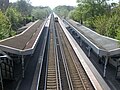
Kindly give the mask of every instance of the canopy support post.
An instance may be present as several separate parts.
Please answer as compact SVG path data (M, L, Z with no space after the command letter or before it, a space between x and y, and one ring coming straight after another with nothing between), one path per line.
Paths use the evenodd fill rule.
M24 56L22 54L22 78L24 78Z
M90 57L91 49L90 45L89 47L88 45L88 57Z
M108 56L105 57L105 61L104 68L103 77L106 77L106 68L108 61Z
M80 41L80 46L82 46L82 38Z

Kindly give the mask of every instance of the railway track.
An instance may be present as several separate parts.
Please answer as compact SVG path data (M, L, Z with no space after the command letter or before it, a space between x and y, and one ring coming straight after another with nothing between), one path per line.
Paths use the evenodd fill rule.
M66 36L68 33L65 32L66 30L62 27L62 24L61 23L59 24L58 19L56 19L56 21L54 21L54 16L53 15L51 16L51 21L49 17L49 21L45 27L44 32L42 32L41 36L42 35L41 38L42 39L41 42L39 42L41 44L41 47L43 50L40 51L40 56L36 54L38 58L40 59L38 63L40 64L40 68L39 68L40 70L38 70L40 73L38 73L39 74L38 77L39 79L36 78L38 76L36 75L36 77L35 77L36 78L36 81L33 80L33 88L31 90L35 89L35 90L96 90L94 89L95 88L95 85L97 86L98 85L98 88L99 88L99 85L97 84L94 85L93 81L90 81L91 79L90 77L88 78L87 74L90 76L95 76L92 74L90 75L88 73L86 74L86 72L85 71L87 69L85 68L85 70L83 68L84 67L83 63L80 62L80 60L83 60L83 59L78 59L79 56L78 53L75 53L76 52L76 48L74 48L75 45L72 44L76 43L75 41L74 43L70 44L71 41L70 41L70 38L69 37L68 38ZM42 45L41 42L45 41ZM23 88L21 84L21 88L20 89ZM62 30L62 28L63 28L65 31ZM76 54L78 55L78 57L76 56ZM93 85L91 84L91 82L93 83ZM50 22L50 25L49 25L49 22ZM46 33L46 30L47 30L47 33ZM35 52L38 52L39 50ZM37 81L37 84L35 83ZM24 88L27 86L24 86ZM77 47L78 49L79 47ZM102 90L102 89L100 89L100 90ZM46 41L47 40L47 42ZM74 51L75 50L75 52ZM36 59L37 60L37 58ZM31 64L32 65L32 63ZM90 78L90 80L89 79ZM95 82L96 83L96 81ZM29 86L30 87L30 85ZM94 87L93 86L94 85Z
M52 19L50 20L52 20L50 24L50 42L49 46L50 44L48 52L49 53L48 56L48 62L47 75L47 84L46 89L49 90L57 90L58 88L58 83L57 79L58 81L57 76L57 69L55 56L54 47L54 34L53 36L54 29L54 25L53 16Z
M67 66L66 64L66 68L68 68L69 82L67 82L71 85L69 85L71 90L94 90L94 89L89 80L87 76L80 63L79 61L78 63L78 59L73 50L65 35L60 26L59 23L54 24L56 25L56 28L58 35L59 33L58 37L59 35L59 40L61 40L62 47L65 55Z
M63 50L62 49L60 40L59 35L57 32L56 23L55 24L55 36L56 40L55 38L56 44L56 54L58 67L59 81L59 86L60 88L58 89L63 90L72 90L70 88L69 79L66 66L65 57L63 53Z
M82 66L78 60L78 59L74 52L61 27L58 22L54 22L53 16L52 16L50 24L49 37L49 46L47 52L48 55L46 56L48 57L47 60L46 64L44 64L46 67L46 69L41 72L48 71L41 76L44 76L44 79L40 79L44 81L44 84L40 84L39 89L40 90L94 90L93 86L91 85L90 81L87 76Z

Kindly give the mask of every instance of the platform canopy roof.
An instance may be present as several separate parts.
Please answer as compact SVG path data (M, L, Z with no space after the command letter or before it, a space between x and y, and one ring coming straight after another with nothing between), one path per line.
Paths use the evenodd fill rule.
M116 55L120 54L120 44L118 40L114 39L101 35L90 29L82 25L77 22L74 21L70 19L67 21L76 28L73 28L77 30L77 31L80 35L87 43L89 45L93 48L94 51L97 51L95 52L101 56L108 55L109 56Z
M23 52L26 52L27 54L27 50L30 54L31 52L31 51L34 47L36 42L36 38L37 39L41 29L43 28L43 23L44 25L43 21L37 20L38 21L33 22L26 30L19 34L14 36L0 41L0 50L16 54L23 54Z

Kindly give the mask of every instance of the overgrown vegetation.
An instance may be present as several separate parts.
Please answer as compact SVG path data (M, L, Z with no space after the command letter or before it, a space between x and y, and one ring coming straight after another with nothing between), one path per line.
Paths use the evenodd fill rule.
M2 9L5 7L1 7L0 12L0 40L3 39L10 37L16 34L16 32L18 29L19 28L26 24L27 23L32 22L30 21L34 21L38 19L45 19L51 11L52 10L48 7L35 7L30 4L29 0L18 0L18 1L14 3L10 3L8 8L6 9Z
M120 15L120 4L118 3L109 3L110 0L77 0L78 6L74 8L75 7L65 6L59 6L54 9L54 10L59 16L64 17L68 17L76 21L81 23L82 24L83 24L88 27L91 28L102 35L103 35L120 40L120 17L119 19Z
M7 9L5 13L5 14L8 18L11 23L11 27L14 31L15 30L19 27L19 23L22 22L22 16L20 12L16 10L18 9L11 7Z
M0 39L3 39L9 36L10 32L11 24L9 20L2 12L1 10L0 13Z
M78 6L77 7L69 6L56 6L58 7L54 8L54 12L58 14L60 16L64 18L68 17L85 25L91 28L97 32L103 35L118 39L120 40L120 4L116 3L108 3L109 0L77 0L78 4ZM18 0L18 1L14 3L10 3L8 8L3 10L2 8L0 11L0 39L3 39L11 36L14 35L18 28L22 26L31 21L33 21L37 19L42 19L46 18L51 11L52 10L48 7L36 7L32 6L29 2L29 0ZM2 10L4 11L1 11Z
M120 5L117 3L108 3L109 0L77 0L78 4L78 5L74 10L70 11L69 16L68 14L69 18L70 18L81 23L82 24L83 24L93 29L97 32L103 35L118 39L120 40L120 17L119 19L120 15Z
M34 7L32 11L32 17L33 15L35 19L43 19L47 17L51 12L51 9L48 7Z
M66 17L67 17L70 11L74 9L74 7L72 6L68 6L62 5L64 6L59 6L55 7L53 11L58 15L65 18Z

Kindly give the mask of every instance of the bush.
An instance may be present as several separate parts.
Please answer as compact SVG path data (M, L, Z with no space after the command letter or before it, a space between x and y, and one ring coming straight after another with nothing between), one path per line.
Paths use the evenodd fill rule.
M3 39L9 37L10 34L11 24L9 20L2 12L1 10L0 13L0 39Z
M10 7L10 9L9 7L5 13L8 18L10 21L12 25L11 26L13 30L19 29L17 28L21 25L19 25L22 20L22 18L21 13L16 10L16 8Z
M31 13L34 18L37 19L42 19L40 20L47 18L45 17L49 17L47 16L51 13L51 9L48 7L35 7L32 11L32 13Z
M105 15L101 16L97 16L93 22L94 27L95 25L96 31L97 32L102 35L106 35L107 36L108 22L108 17Z
M109 37L114 38L117 36L118 38L119 34L120 30L119 32L120 28L120 25L119 27L120 20L118 15L116 13L115 15L111 15L110 17L106 15L101 16L97 16L94 21L94 23L93 23L96 28L96 32L100 33L101 34ZM118 36L117 34L118 32Z

